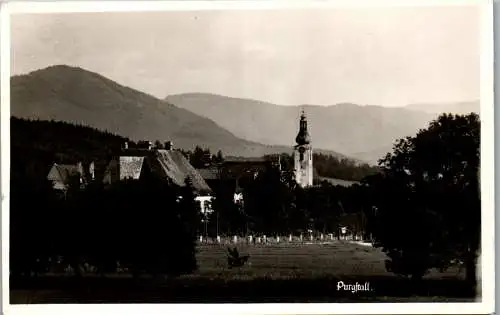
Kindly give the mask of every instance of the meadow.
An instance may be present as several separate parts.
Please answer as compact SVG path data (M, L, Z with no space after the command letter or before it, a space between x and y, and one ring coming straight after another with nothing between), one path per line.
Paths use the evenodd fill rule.
M340 241L327 244L290 244L254 245L238 244L240 254L250 254L249 262L241 268L228 269L226 244L199 244L197 258L199 267L196 273L173 279L133 279L128 275L108 275L104 278L93 276L85 277L78 285L62 276L45 276L29 283L11 283L11 303L158 303L289 302L388 302L429 301L473 301L475 294L468 291L463 280L463 272L453 267L443 273L433 270L427 275L421 283L417 284L386 271L384 264L386 257L382 252L369 246ZM348 284L369 282L371 291L367 292L355 292L337 290L338 280Z

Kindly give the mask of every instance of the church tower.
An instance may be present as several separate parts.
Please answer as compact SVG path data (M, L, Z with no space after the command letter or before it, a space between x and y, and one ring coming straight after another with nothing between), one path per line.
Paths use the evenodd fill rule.
M300 124L299 131L296 138L296 144L294 147L294 163L295 177L297 184L303 187L313 186L313 174L312 149L310 137L307 126L307 120L304 111L302 111L300 119Z

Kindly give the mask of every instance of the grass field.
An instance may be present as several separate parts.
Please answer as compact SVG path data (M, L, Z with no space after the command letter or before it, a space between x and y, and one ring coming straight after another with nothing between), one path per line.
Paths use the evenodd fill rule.
M275 279L308 278L322 277L326 275L331 276L378 276L387 275L384 264L385 254L371 247L344 242L338 242L331 244L290 245L286 244L280 245L238 246L240 253L250 255L249 265L237 270L227 269L226 246L212 245L198 246L198 254L199 270L195 277L212 277L216 275L226 279L237 277L242 277L249 279L265 277Z
M198 259L199 269L196 273L171 280L155 280L147 279L135 280L128 276L88 277L78 285L64 277L43 277L36 282L11 284L11 303L141 303L154 303L265 302L346 302L470 301L474 301L474 295L465 286L462 274L453 268L444 273L433 271L418 285L387 272L384 266L385 255L377 249L361 245L343 242L324 245L246 245L238 246L240 254L250 254L249 264L237 269L227 269L226 247L219 245L198 245ZM337 290L338 280L348 284L370 282L370 292L354 292Z

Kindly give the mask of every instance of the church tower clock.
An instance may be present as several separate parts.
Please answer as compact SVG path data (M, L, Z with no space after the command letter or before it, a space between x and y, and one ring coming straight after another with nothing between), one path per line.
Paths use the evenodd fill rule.
M313 186L313 174L312 149L310 137L307 127L307 120L304 111L301 112L299 131L296 138L296 144L294 147L294 163L295 177L297 184L303 187Z

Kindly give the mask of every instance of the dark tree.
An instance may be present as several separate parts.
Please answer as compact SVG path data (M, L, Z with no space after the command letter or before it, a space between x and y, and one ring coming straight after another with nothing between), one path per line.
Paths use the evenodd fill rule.
M143 272L155 275L167 275L174 276L191 272L196 269L196 262L194 254L196 231L192 230L198 213L194 199L194 195L190 192L191 187L177 188L168 181L151 175L139 180L126 180L103 192L94 192L93 207L100 210L100 214L96 214L89 223L96 236L88 238L89 250L85 252L87 257L93 257L98 261L101 268L109 268L118 261L133 270L136 275Z
M34 272L43 272L48 270L48 262L61 259L66 264L70 264L79 276L84 270L84 266L91 265L97 267L100 272L115 272L118 263L131 269L137 275L143 271L149 274L175 276L191 272L196 269L195 248L196 225L199 219L197 207L189 184L182 188L177 188L167 181L152 176L139 180L126 180L106 189L97 183L90 185L84 191L71 186L65 196L57 199L50 186L45 186L48 182L29 181L23 185L15 179L12 184L11 247L11 268L14 275L29 275Z
M466 264L466 279L474 287L476 276L476 263L480 242L480 224L479 155L480 124L479 117L475 114L463 116L444 114L429 125L427 129L419 131L416 136L402 139L394 146L394 151L379 162L383 173L367 179L367 184L370 189L375 213L375 220L373 230L377 246L383 248L390 258L388 265L393 272L411 276L416 279L421 278L430 267L447 268L451 259L462 259Z
M233 197L234 199L233 191L229 189L224 189L227 187L221 187L215 191L215 197L212 204L214 212L209 217L211 235L224 234L233 234L244 235L246 231L246 218L245 213L238 205L234 203Z
M272 167L268 167L266 171L259 174L247 187L244 198L245 202L245 211L257 231L268 234L288 232L289 230L287 226L288 216L290 212L293 199L293 195L291 190L277 168Z
M165 149L165 147L164 143L160 142L162 141L156 140L154 144L155 148L161 149Z
M56 199L51 186L48 182L34 177L22 176L14 173L11 175L10 194L10 265L12 276L15 277L23 275L28 277L33 273L41 273L47 271L49 260L54 253L55 246L54 237L58 235L58 228L53 220L55 211L54 207Z
M213 159L215 163L222 163L224 160L223 154L221 150L218 150L217 154L216 155Z
M196 168L204 168L209 167L212 163L212 156L209 149L204 149L199 146L196 146L189 158L190 163Z

